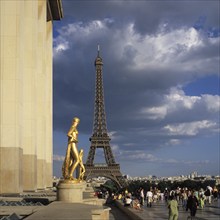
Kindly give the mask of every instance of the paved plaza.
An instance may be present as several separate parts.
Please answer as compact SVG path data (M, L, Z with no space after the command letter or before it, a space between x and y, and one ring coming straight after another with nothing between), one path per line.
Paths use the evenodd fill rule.
M80 204L67 203L59 202L54 202L47 206L28 206L24 207L14 206L0 206L0 216L9 215L13 213L16 213L21 216L25 216L30 215L30 216L24 219L37 220L62 220L66 219L85 220L91 220L91 209L100 209L101 208L92 205ZM117 201L116 204L108 205L111 209L110 211L109 220L159 220L168 219L168 209L165 201L161 201L153 204L152 208L146 207L146 203L143 207L143 211L139 211L129 207L124 207L122 201ZM220 198L218 201L214 202L210 205L208 205L202 210L198 208L195 220L196 219L201 220L220 220ZM189 216L189 210L187 213L180 205L179 212L179 220L187 220ZM119 202L121 204L120 208L117 207ZM32 216L31 213L35 213Z
M166 204L165 201L159 201L161 202L153 203L153 204L151 208L145 206L144 204L143 211L140 211L132 209L132 211L136 213L141 219L152 220L159 220L168 219L168 209ZM203 210L199 208L197 211L196 216L197 217L193 219L204 220L220 220L220 199L217 200L219 201L214 202L210 205L207 205ZM190 212L188 210L188 212L184 210L183 209L180 205L179 212L179 220L186 220L190 216Z

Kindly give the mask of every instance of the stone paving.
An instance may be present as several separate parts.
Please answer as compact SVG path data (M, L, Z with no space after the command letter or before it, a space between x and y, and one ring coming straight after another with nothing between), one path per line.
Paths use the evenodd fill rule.
M9 211L12 213L12 211L18 214L22 215L21 211L23 212L23 216L27 215L32 213L24 213L24 211L35 212L35 214L29 216L25 219L36 220L53 220L57 219L58 220L71 219L82 220L86 219L91 220L91 210L95 208L101 208L90 205L82 204L67 204L60 202L53 202L50 206L30 207L20 207L14 206L4 207L0 207L0 215L7 215ZM152 207L150 208L145 205L143 207L143 211L139 211L132 208L128 208L123 206L119 210L116 206L112 205L109 207L112 209L110 212L109 220L127 220L131 219L135 220L139 219L144 220L159 220L168 219L168 209L166 204L163 200L162 202L153 203ZM220 198L218 201L214 202L210 205L208 205L202 210L198 209L195 219L200 220L220 220ZM187 220L189 216L189 212L184 211L180 205L179 212L179 216L178 220ZM131 218L131 214L126 215L123 211L129 209L130 213L134 213L133 218ZM33 210L29 210L30 208L34 208ZM14 210L7 210L12 209Z
M141 211L133 210L142 218L140 219L153 220L157 220L168 219L168 209L166 204L165 201L163 201L161 202L153 203L152 207L146 207L146 205L143 206L143 211ZM218 201L212 203L211 205L207 205L203 210L199 208L197 211L196 216L197 217L193 219L204 220L220 220L220 199L218 199ZM185 220L190 219L192 218L188 218L190 215L189 210L188 212L182 209L182 208L180 205L179 212L179 220Z

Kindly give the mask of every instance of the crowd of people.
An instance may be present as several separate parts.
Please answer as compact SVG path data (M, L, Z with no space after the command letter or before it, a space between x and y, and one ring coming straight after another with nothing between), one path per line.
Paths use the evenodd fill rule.
M123 200L124 206L129 206L135 209L139 210L143 210L144 206L151 208L156 202L162 201L166 204L169 211L169 220L178 220L178 215L179 209L182 208L182 210L189 211L191 216L196 216L197 208L204 209L205 206L213 202L218 200L219 193L216 187L213 188L208 185L206 189L194 190L189 189L185 188L178 188L174 190L168 190L167 188L162 192L156 188L151 188L145 192L143 188L139 188L135 193L131 193L126 190L126 191L122 193L115 197L115 199Z

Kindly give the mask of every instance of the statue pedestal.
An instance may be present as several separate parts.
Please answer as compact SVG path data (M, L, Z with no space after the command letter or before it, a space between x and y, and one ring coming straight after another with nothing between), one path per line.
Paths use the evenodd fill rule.
M61 181L60 181L57 187L57 201L61 201L73 203L82 203L83 201L83 191L85 190L86 182L76 182L69 180L63 180Z

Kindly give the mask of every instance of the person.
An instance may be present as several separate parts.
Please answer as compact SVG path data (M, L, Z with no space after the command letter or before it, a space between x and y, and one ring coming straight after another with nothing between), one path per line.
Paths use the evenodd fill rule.
M80 119L76 117L75 117L72 122L72 124L67 134L68 140L68 144L64 161L62 169L63 178L66 180L66 179L70 180L74 180L73 175L74 172L80 161L79 154L77 147L78 139L78 132L77 127L80 121Z
M120 192L117 197L117 200L122 200L122 194Z
M189 208L191 216L192 217L196 215L196 213L198 205L198 201L195 195L194 196L194 192L192 192L192 194L188 197L187 204L187 208L186 210L187 212Z
M166 203L168 201L169 193L168 189L166 188L165 187L164 196Z
M140 188L140 203L143 207L144 203L144 189L142 188Z
M138 199L136 198L135 198L132 203L133 208L139 210L143 211L143 208L142 210L141 205Z
M187 191L184 189L182 193L182 206L185 211L187 207L187 199L188 201Z
M204 195L200 195L199 198L199 205L201 209L203 209L205 204L205 196Z
M155 188L153 192L153 201L154 203L158 201L158 190Z
M131 206L132 204L132 199L128 196L127 195L124 202L124 206Z
M170 196L170 200L168 202L169 216L169 220L177 220L178 218L178 203L174 196Z
M151 190L147 191L146 198L147 196L147 207L151 207L152 206L153 198L153 194Z
M213 201L218 201L218 191L216 185L213 190L213 197L214 197Z
M207 188L205 192L206 200L208 200L208 203L211 204L211 187L207 186Z

